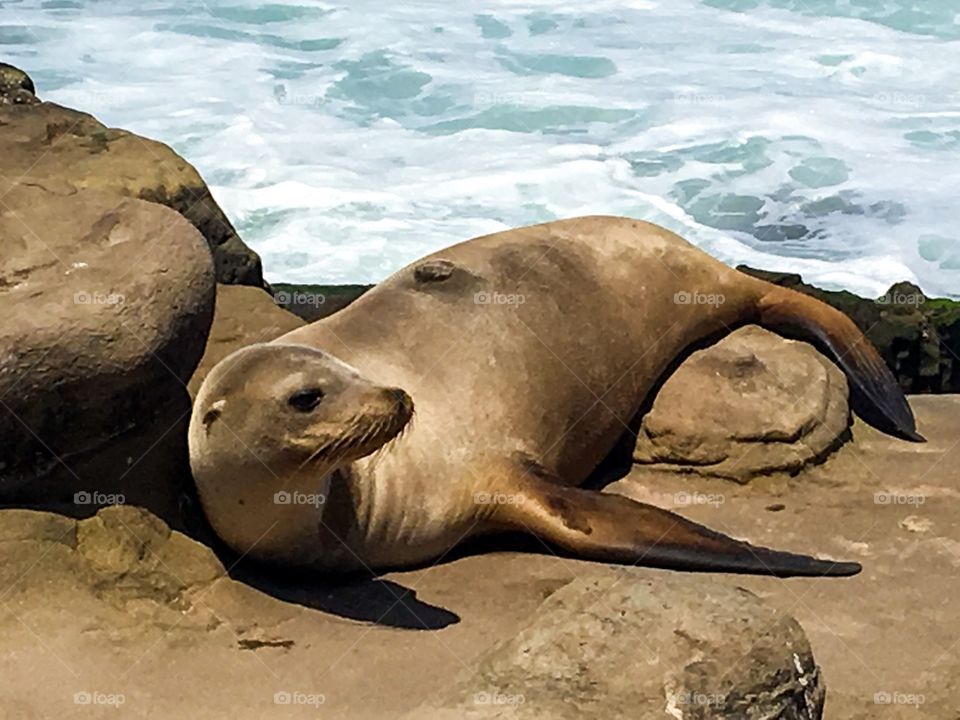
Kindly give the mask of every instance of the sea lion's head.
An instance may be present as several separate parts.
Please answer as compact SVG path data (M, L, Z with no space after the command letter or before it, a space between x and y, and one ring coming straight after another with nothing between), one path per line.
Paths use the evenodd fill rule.
M271 343L248 346L231 354L214 367L203 382L195 400L189 431L190 464L205 513L219 536L240 553L286 562L310 561L310 553L316 550L316 537L334 472L359 458L375 453L400 434L413 415L413 400L401 389L379 385L361 376L356 369L313 347ZM292 547L302 540L306 547Z

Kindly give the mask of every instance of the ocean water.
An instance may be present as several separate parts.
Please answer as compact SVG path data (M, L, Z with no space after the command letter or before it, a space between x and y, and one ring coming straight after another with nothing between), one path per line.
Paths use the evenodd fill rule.
M817 284L877 296L898 280L913 280L929 295L960 296L960 2L956 0L647 0L431 2L260 2L237 0L0 0L0 58L30 71L44 98L90 111L104 122L166 141L197 166L246 241L262 254L268 280L299 282L373 282L428 251L489 231L586 213L624 214L665 224L727 262L800 272Z

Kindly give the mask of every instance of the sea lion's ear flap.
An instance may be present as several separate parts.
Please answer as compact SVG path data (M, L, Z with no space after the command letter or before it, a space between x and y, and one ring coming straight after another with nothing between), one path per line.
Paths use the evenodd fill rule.
M834 308L807 295L785 288L773 286L758 302L759 324L782 335L811 342L838 364L849 380L851 387L851 406L859 416L879 430L897 437L917 442L925 442L924 437L917 432L913 413L897 380L875 348L848 316Z
M202 423L205 431L209 432L211 424L220 417L224 408L226 403L226 399L220 399L211 404L211 405L203 416Z
M511 501L492 505L490 520L498 527L530 533L576 557L598 561L696 571L743 573L780 576L849 576L860 572L860 565L853 562L838 562L754 546L706 528L671 512L618 495L569 487L547 480L548 470L518 467L516 476L498 490Z

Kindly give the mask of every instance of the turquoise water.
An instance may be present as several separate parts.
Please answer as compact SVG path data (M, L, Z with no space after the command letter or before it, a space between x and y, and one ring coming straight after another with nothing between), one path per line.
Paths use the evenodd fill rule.
M365 282L378 280L423 253L480 233L587 212L627 214L666 224L726 261L800 272L822 285L878 295L896 280L913 279L929 294L960 296L960 226L955 197L960 178L960 3L955 0L634 0L630 2L486 2L461 5L436 2L266 3L246 1L0 0L0 58L28 69L44 97L90 111L108 123L167 141L198 167L246 240L262 254L270 281Z

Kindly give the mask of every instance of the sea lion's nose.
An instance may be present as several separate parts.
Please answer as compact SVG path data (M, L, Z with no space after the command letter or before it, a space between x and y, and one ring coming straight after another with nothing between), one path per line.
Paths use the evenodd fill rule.
M401 388L387 388L386 391L392 400L400 407L408 411L412 410L413 404L412 400L408 394Z

